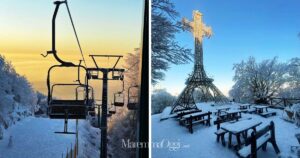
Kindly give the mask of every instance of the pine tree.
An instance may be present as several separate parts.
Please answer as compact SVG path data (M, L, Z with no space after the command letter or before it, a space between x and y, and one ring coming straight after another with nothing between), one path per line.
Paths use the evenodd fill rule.
M180 32L182 29L182 24L176 20L179 16L179 13L175 9L175 5L169 1L171 0L152 0L152 8L151 29L152 50L151 55L152 73L151 71L152 76L151 80L152 84L156 84L159 80L163 80L164 76L164 72L167 71L171 64L183 64L188 63L191 59L191 50L183 47L179 45L175 38L175 34Z

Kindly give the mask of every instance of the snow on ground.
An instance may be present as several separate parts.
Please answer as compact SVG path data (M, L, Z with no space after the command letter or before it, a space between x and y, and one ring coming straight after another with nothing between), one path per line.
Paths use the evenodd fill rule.
M75 135L57 134L53 133L56 131L63 131L63 120L57 120L46 118L42 118L28 117L20 121L16 122L16 124L10 127L6 130L4 130L4 136L3 140L0 140L0 158L53 158L58 158L62 156L62 153L66 154L67 146L70 150L71 142L74 146L75 139ZM75 121L69 120L69 131L75 131ZM9 140L11 135L12 137L12 144L9 148Z
M92 127L91 124L87 121L83 121L79 123L79 153L78 158L94 158L99 157L100 153L99 148L100 150L100 132L99 128Z
M194 128L194 133L190 134L187 128L179 125L178 121L174 118L170 118L166 120L160 121L161 116L159 114L155 115L152 115L152 157L157 158L180 158L184 157L195 158L193 157L202 158L238 158L234 150L224 146L220 143L216 142L216 136L214 133L217 129L216 125L213 125L213 121L216 120L216 116L212 114L211 126L197 125ZM242 113L242 119L248 119L261 121L262 123L257 129L261 128L270 123L270 121L274 121L275 125L275 130L276 140L280 150L281 157L297 157L295 153L291 153L290 146L299 145L295 135L296 133L300 133L300 129L295 124L286 121L282 119L283 111L278 109L269 109L269 111L275 111L278 115L265 118L255 114L248 114ZM264 152L260 149L258 153L258 158L274 158L278 157L275 152L271 144L268 143L266 152ZM215 111L216 106L212 106L208 103L200 103L196 106L204 111ZM232 104L234 105L226 105L233 109L237 109L238 105ZM226 146L228 141L228 133L225 136ZM231 137L234 144L236 142L235 137ZM231 123L222 123L221 126L225 125Z

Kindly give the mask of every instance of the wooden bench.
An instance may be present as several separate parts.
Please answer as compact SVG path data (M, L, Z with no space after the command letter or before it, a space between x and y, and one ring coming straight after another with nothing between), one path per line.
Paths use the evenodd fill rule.
M239 157L246 158L257 158L257 151L261 148L264 150L262 151L266 151L267 143L270 142L273 146L274 149L277 154L281 152L280 151L276 143L275 134L275 126L273 121L271 121L270 125L267 126L260 130L256 132L254 131L252 132L250 137L245 140L245 146L238 150L237 154Z
M188 128L190 133L193 133L193 126L197 124L204 124L208 126L212 125L210 123L211 116L209 116L213 113L210 112L206 112L208 113L200 113L195 115L191 114L190 116L186 118L184 126Z
M266 112L258 114L263 117L267 117L266 118L271 116L275 116L276 114L276 112Z
M217 136L217 142L221 141L220 140L221 137L222 145L225 146L225 134L228 132L220 128L220 124L224 122L219 116L215 122L214 120L214 124L217 125L217 131L215 133Z

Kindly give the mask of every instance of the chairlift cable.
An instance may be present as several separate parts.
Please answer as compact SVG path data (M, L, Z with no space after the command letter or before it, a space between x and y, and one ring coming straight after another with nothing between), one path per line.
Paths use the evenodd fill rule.
M71 22L76 38L77 42L77 43L79 47L82 58L86 67L87 67L85 59L83 53L79 40L76 30L74 24L70 11L70 9L69 9L67 0L66 1L65 0L67 9Z

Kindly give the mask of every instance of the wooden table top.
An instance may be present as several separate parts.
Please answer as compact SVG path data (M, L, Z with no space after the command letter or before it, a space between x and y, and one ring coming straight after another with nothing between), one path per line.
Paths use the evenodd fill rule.
M256 105L258 106L252 106L255 108L260 109L264 108L268 108L268 106L260 105Z
M244 120L240 121L230 124L225 125L221 127L223 129L231 133L235 134L240 133L247 130L255 127L261 124L262 122L254 120Z
M181 117L185 119L190 117L191 116L199 116L207 113L209 112L195 112L197 113L188 114Z

